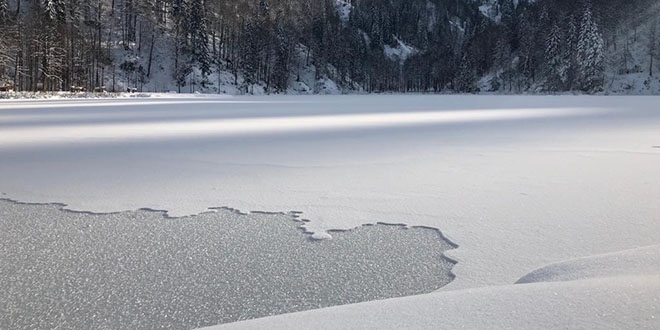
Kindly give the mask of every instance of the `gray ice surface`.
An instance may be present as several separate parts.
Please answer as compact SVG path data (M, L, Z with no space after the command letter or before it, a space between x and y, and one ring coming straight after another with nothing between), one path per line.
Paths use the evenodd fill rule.
M96 214L64 211L61 205L36 205L0 200L0 329L187 329L271 315L350 303L431 292L453 280L451 261L443 257L443 252L454 247L435 229L382 225L364 226L351 231L332 233L333 240L313 241L299 229L300 223L292 214L242 214L226 209L183 218L170 218L161 212L143 210L109 214Z

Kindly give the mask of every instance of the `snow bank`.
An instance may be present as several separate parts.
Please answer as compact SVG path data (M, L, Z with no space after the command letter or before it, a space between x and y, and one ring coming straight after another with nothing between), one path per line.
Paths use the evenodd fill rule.
M587 279L611 277L660 276L660 245L646 247L590 257L577 259L550 265L534 271L520 279L517 283L524 283L569 281Z
M541 329L587 329L591 330L618 329L654 330L660 327L658 295L660 297L660 277L648 278L621 278L586 281L516 285L439 293L350 305L272 317L206 328L207 330L278 329L337 329L384 330L413 329L417 330L458 329L518 330Z
M490 329L528 330L534 329L659 329L660 322L660 245L608 255L580 259L546 267L544 273L550 272L564 279L581 279L564 282L543 282L444 292L349 305L265 318L206 328L208 330L277 329ZM525 278L540 281L557 281L557 276L540 276L540 270ZM584 273L586 268L594 271Z

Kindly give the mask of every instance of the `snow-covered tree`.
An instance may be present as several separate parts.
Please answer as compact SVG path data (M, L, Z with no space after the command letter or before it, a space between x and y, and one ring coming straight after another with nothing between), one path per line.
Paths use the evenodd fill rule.
M65 18L65 10L66 6L64 0L44 0L44 11L46 15L50 20L55 21L63 22Z
M616 53L615 69L640 71L638 60L643 60L650 74L656 75L659 49L656 43L646 41L654 34L647 34L648 18L654 16L648 10L656 0L593 0L593 11L582 9L583 0L493 0L494 9L483 14L472 0L353 0L349 7L330 0L0 0L0 32L1 73L23 90L45 88L51 78L51 85L94 87L126 77L133 83L152 79L152 70L165 70L179 86L192 83L214 70L228 70L234 75L234 83L265 84L269 91L285 91L290 77L312 77L301 73L314 71L317 78L329 78L351 89L401 91L437 91L454 87L465 77L496 73L500 84L509 90L525 90L537 81L552 89L595 91L603 84L604 51ZM404 62L385 57L384 47L416 49ZM638 49L648 49L643 58L629 58ZM474 67L469 70L462 64L466 54ZM621 52L622 37L626 39L627 52ZM621 33L624 25L632 33ZM169 81L157 84L166 89ZM637 28L644 28L642 39ZM174 63L165 69L163 63Z
M475 92L477 88L475 84L476 84L477 77L474 62L471 58L470 54L466 52L463 55L459 63L459 67L456 79L454 85L454 90L458 92L470 93Z
M568 81L568 64L566 60L566 56L563 51L562 46L563 43L562 32L558 25L555 23L552 27L545 43L545 67L544 71L545 77L545 89L552 91L560 91L565 89Z
M591 7L587 5L584 10L580 27L580 32L577 47L577 64L579 85L580 89L586 92L595 92L602 88L604 80L604 44L603 39L599 31L597 24L593 18Z
M191 0L189 5L187 19L186 32L189 36L190 42L190 47L192 55L192 60L196 62L204 75L209 75L211 68L211 58L209 53L207 24L205 10L204 0Z
M6 20L8 15L8 1L6 0L0 0L0 20Z

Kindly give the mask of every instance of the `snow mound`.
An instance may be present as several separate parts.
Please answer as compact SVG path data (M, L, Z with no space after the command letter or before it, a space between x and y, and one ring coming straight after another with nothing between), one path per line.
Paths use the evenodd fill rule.
M517 283L554 282L563 281L571 281L587 279L611 277L638 276L645 276L649 275L660 276L660 244L648 247L640 248L613 253L572 260L554 264L541 268L530 273L521 278Z
M331 240L332 238L332 237L329 233L325 232L319 232L311 235L310 238L313 240Z
M313 94L313 90L308 87L304 82L300 81L295 81L291 83L290 82L287 92L287 94L296 95L304 95Z
M317 85L317 89L319 94L324 95L334 95L341 94L341 90L340 89L335 82L327 78L322 78L318 80Z

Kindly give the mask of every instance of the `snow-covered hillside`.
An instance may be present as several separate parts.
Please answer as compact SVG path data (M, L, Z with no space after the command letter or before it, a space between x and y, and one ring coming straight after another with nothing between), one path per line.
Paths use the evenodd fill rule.
M660 92L658 67L651 64L651 57L660 64L660 38L655 37L660 6L653 0L566 1L562 0L397 0L385 1L303 0L241 1L239 6L229 0L98 1L89 6L73 0L38 1L28 5L16 0L0 1L0 44L0 90L41 91L83 90L92 91L122 91L241 94L331 94L372 92L497 93L566 93L656 94Z

